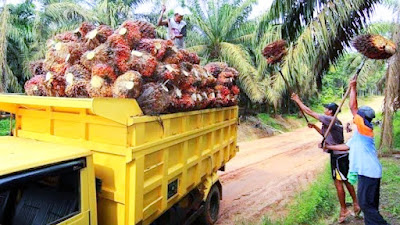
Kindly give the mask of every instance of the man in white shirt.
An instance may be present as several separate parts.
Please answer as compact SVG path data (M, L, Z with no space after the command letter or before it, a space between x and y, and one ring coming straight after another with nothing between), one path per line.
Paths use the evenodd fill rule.
M166 20L163 20L164 12L165 14L166 8L163 4L161 14L158 20L158 26L164 26L168 27L168 38L169 40L173 40L175 45L178 49L182 49L185 48L184 38L185 38L187 33L186 29L186 25L187 25L185 21L183 21L183 13L184 15L183 9L179 8L174 11L174 17L170 18Z

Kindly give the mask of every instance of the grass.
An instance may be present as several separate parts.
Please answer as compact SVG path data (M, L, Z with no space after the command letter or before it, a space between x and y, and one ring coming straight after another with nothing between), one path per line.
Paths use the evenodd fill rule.
M267 217L263 219L261 225L284 225L307 224L322 224L318 221L326 217L332 216L333 213L336 213L335 209L337 204L336 193L335 189L332 183L329 166L326 166L326 169L317 178L310 186L308 189L298 194L289 206L289 211L286 217L282 219L277 221L273 221Z
M382 211L385 217L389 217L389 219L396 220L397 223L393 222L392 224L399 224L400 220L400 164L400 160L392 158L382 158L381 161L383 169L383 173L381 191L381 201Z
M0 136L5 136L9 134L10 125L9 120L10 119L2 119L4 120L0 120Z

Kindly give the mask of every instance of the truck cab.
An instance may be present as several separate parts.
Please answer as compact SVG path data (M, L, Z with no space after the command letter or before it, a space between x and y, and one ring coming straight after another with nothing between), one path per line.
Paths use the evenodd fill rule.
M65 145L55 144L16 137L0 137L0 225L57 224L69 224L80 225L97 224L96 199L95 181L92 154L89 150L82 148Z

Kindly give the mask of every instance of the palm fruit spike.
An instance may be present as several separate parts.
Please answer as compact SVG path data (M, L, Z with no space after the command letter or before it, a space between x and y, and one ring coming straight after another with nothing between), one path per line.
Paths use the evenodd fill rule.
M141 38L144 39L155 39L156 37L156 33L154 25L151 24L151 23L144 21L137 20L133 22L138 26L141 33Z
M124 73L128 71L129 67L128 62L130 58L131 52L127 42L126 41L121 35L117 34L113 34L108 38L107 43L108 44L110 48L110 52L112 52L112 56L111 57L114 61L114 63L118 69L120 73Z
M92 76L92 77L90 81L87 85L87 89L89 96L93 98L96 97L112 97L112 85L107 81L103 78L98 76Z
M96 28L93 24L87 22L83 22L74 32L77 36L79 39L80 37L80 39L85 37L88 33Z
M37 75L33 77L25 83L24 88L28 96L47 96L47 93L45 85L45 75Z
M76 42L69 42L65 43L59 42L51 46L51 48L47 51L46 56L45 62L48 64L59 63L59 64L64 63L68 63L72 65L79 61L81 57L86 50L84 46L80 43Z
M360 35L355 38L352 42L352 45L361 53L368 58L373 59L386 59L392 56L396 51L396 44L389 40L379 35L375 35L367 34L365 35Z
M171 97L169 93L169 91L163 84L153 83L152 82L145 84L142 89L144 89L143 90L137 101L143 111L146 115L158 115L167 111L167 109L171 102Z
M141 39L141 35L140 28L136 23L136 22L132 20L128 20L121 24L120 28L115 31L115 34L121 35L130 47L131 49L136 45L138 44Z
M101 63L107 63L110 59L111 58L109 54L110 52L108 45L104 44L103 44L91 51L87 51L81 58L81 64L85 66L85 68L91 71L93 66L96 64Z
M263 53L263 54L267 61L267 63L272 65L277 63L281 62L283 58L287 53L287 42L284 40L280 39L269 44L264 48Z
M156 60L162 61L168 49L173 47L174 45L172 41L171 40L153 39L142 39L139 43L137 48L135 49L139 51L144 51L149 53L155 57L158 59Z
M37 60L39 61L30 62L29 65L29 71L30 71L32 75L44 75L45 73L44 67L43 63L44 65L44 60Z
M86 47L90 50L92 50L99 46L101 44L106 42L108 37L112 35L113 31L109 26L105 25L100 25L99 27L89 32L85 37L85 41Z
M65 93L67 97L87 98L89 95L87 88L89 81L89 80L75 78L71 73L66 75L66 84Z
M59 97L64 97L65 95L65 81L64 77L51 72L47 72L45 78L45 83L47 94L48 96Z
M81 79L88 80L92 77L91 76L90 72L81 65L79 63L68 68L67 69L65 73L66 78L67 80L67 75L70 76L72 75L75 79Z
M114 83L117 78L117 75L116 75L112 66L105 64L97 64L93 66L92 71L92 77L97 76L102 78L105 79L106 82L111 85L113 83Z
M229 66L225 63L219 62L213 62L211 63L210 63L203 67L210 73L210 74L217 78L220 73L226 68Z
M140 94L142 86L142 79L140 73L139 73L135 71L129 71L123 74L124 75L119 76L113 85L113 90L112 88L114 98L138 98Z
M173 81L179 79L178 77L181 75L179 66L175 64L168 64L166 65L158 65L158 66L156 70L154 78L158 81L164 82L165 81L169 80Z
M68 32L61 33L56 35L51 41L58 42L64 42L62 43L70 42L74 42L78 41L78 37L75 32L66 31Z
M128 66L132 69L139 72L140 73L145 77L149 77L153 76L155 71L156 71L158 64L158 63L157 59L148 53L146 52L141 52L134 50L131 53L131 57L128 63Z
M232 85L231 92L235 95L239 95L240 94L240 90L238 86L234 85L233 87Z

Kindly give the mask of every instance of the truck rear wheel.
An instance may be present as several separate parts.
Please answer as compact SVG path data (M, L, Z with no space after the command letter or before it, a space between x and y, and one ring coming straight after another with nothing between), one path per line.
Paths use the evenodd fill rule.
M217 185L213 185L210 191L204 204L204 210L203 214L199 217L199 221L203 224L207 225L211 225L215 224L218 218L219 213L220 205L221 194Z

